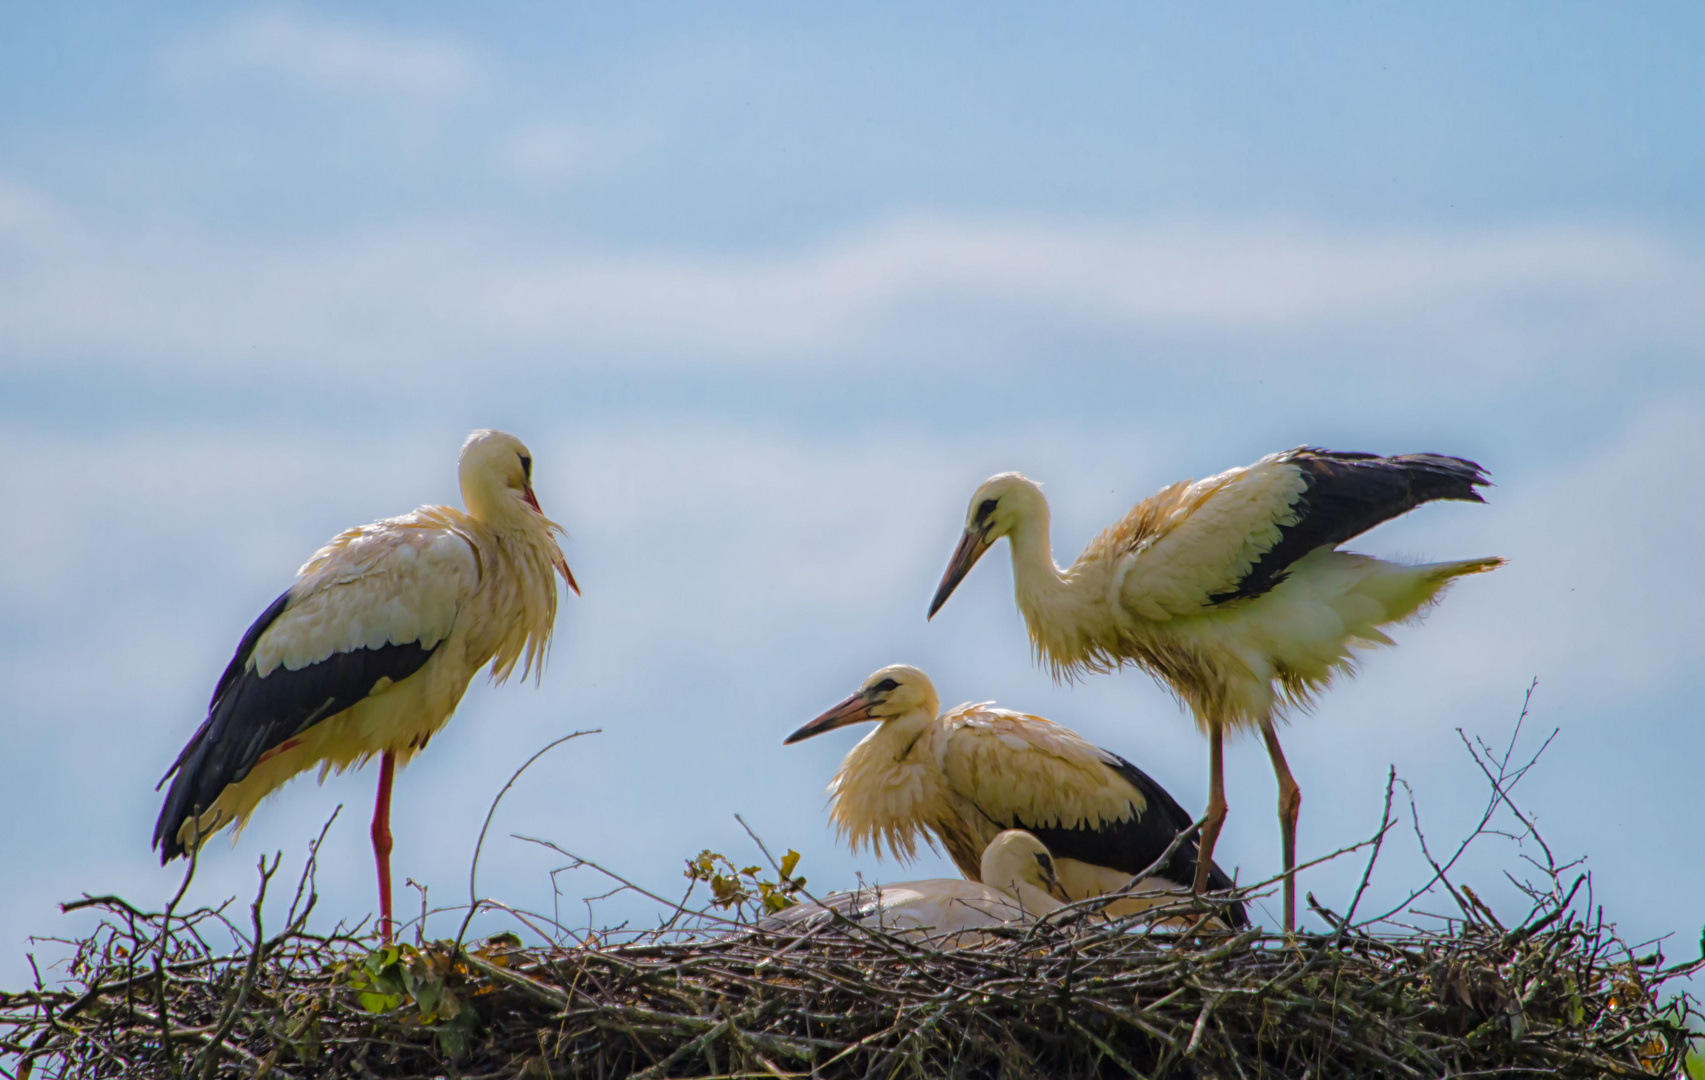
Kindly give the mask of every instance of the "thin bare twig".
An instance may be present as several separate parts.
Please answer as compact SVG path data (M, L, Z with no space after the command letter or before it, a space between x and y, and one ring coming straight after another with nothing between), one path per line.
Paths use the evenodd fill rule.
M539 749L516 770L494 798L483 823L470 864L469 875L469 909L455 940L459 950L468 927L480 907L476 887L476 872L485 837L492 819L501 800L528 767L555 747L584 735L601 733L602 728L576 731L556 739Z

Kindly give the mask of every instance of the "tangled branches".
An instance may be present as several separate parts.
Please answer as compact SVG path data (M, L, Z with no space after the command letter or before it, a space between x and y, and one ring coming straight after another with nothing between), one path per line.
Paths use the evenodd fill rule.
M867 931L832 930L788 938L748 929L713 937L525 949L512 938L460 953L447 942L374 951L355 939L314 937L297 923L245 955L212 956L195 930L201 912L184 918L161 958L165 920L101 897L109 918L75 961L73 988L35 990L0 1000L0 1024L26 1075L163 1077L288 1076L882 1076L1457 1076L1489 1072L1574 1077L1673 1075L1685 1049L1684 1018L1656 1001L1661 983L1693 965L1664 968L1658 956L1632 957L1608 928L1553 905L1511 930L1483 921L1463 922L1450 934L1373 935L1331 932L1288 939L1258 930L1182 938L1126 923L1015 930L990 947L949 952Z
M0 996L0 1073L15 1077L475 1077L1011 1077L1239 1077L1675 1076L1688 1047L1690 1004L1684 995L1665 1001L1665 983L1702 969L1705 957L1668 965L1659 949L1632 949L1584 896L1591 886L1574 865L1558 863L1509 796L1533 762L1513 763L1514 738L1502 754L1465 739L1492 787L1488 809L1475 832L1531 840L1526 915L1506 926L1472 888L1451 877L1464 847L1435 859L1412 814L1433 878L1392 911L1355 918L1393 818L1394 773L1363 877L1342 916L1308 897L1325 933L1174 929L1200 906L1192 899L1114 922L1081 905L1034 926L995 930L985 946L948 951L839 920L783 934L664 900L667 916L653 930L570 934L544 916L516 914L547 942L530 948L506 934L469 949L449 940L374 949L370 937L307 930L314 899L311 856L281 932L263 934L261 906L279 863L264 861L246 927L216 909L146 913L113 896L78 901L105 914L98 931L73 944L66 983ZM1460 913L1422 927L1414 904L1422 895L1453 897ZM794 859L774 867L788 887L803 894ZM227 934L239 947L222 951L208 942Z

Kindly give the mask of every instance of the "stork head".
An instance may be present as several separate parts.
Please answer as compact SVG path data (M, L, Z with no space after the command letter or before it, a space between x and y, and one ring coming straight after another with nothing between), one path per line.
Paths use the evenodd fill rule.
M1015 897L1030 915L1039 916L1055 909L1069 899L1059 880L1053 858L1047 847L1033 834L1024 830L1010 829L997 834L981 855L979 874L983 884Z
M558 528L544 516L531 484L533 457L526 445L510 433L487 429L472 432L462 446L459 463L459 479L465 505L472 516L493 524L517 521L539 520L550 529ZM565 582L578 594L578 586L560 552L554 561Z
M933 720L938 712L938 698L932 683L924 672L910 665L897 664L882 668L867 678L855 693L794 732L783 741L785 746L834 729L856 723L889 721L901 717L920 713Z
M938 587L928 612L930 619L941 608L962 579L996 540L1012 534L1029 521L1046 520L1047 506L1039 485L1015 471L993 476L978 488L970 501L965 529Z

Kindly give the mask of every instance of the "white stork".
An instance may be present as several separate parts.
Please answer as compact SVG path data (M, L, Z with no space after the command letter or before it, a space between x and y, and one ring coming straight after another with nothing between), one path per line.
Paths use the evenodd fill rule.
M1130 885L1132 877L1157 861L1193 819L1159 784L1127 761L1049 720L980 704L966 704L940 715L937 692L925 672L907 665L891 665L872 674L854 694L788 736L787 745L850 724L875 721L880 725L848 752L829 787L832 820L855 852L865 843L880 857L884 845L901 862L914 858L919 835L932 847L937 839L966 878L978 881L984 849L1003 830L1022 828L1051 850L1063 890L1072 901L1105 895ZM1182 845L1165 867L1106 910L1120 916L1170 901L1197 876L1196 841ZM1228 903L1224 920L1235 926L1246 922L1242 903ZM1207 875L1212 889L1229 889L1234 883L1216 866Z
M1000 537L1009 538L1016 596L1035 649L1060 679L1135 664L1168 686L1191 709L1210 742L1210 797L1201 845L1210 857L1226 813L1222 771L1223 732L1260 728L1278 780L1285 880L1285 926L1294 929L1295 827L1301 799L1276 737L1275 723L1292 707L1307 708L1337 673L1354 673L1354 648L1393 643L1379 628L1419 616L1456 577L1501 566L1497 557L1409 566L1336 550L1338 545L1429 500L1483 501L1475 489L1489 482L1478 464L1432 453L1385 457L1304 447L1272 455L1199 482L1177 482L1141 503L1093 540L1068 570L1057 567L1051 555L1048 505L1037 484L1014 472L986 480L971 499L965 530L929 608L932 618L979 557ZM1207 887L1205 857L1193 885L1199 893Z
M562 529L543 515L531 486L532 456L520 440L506 433L481 429L471 434L461 449L458 477L467 512L435 505L341 533L313 555L292 584L249 628L216 686L207 717L160 782L172 781L153 834L164 865L232 821L240 829L261 800L299 772L319 764L321 777L380 755L381 769L372 829L385 941L392 938L389 808L393 774L448 721L472 677L490 660L492 678L501 684L521 662L524 675L542 668L554 623L558 597L553 572L579 593L554 534Z
M1021 830L1001 831L984 849L980 863L980 882L960 879L933 879L865 887L824 897L818 903L802 903L761 920L759 929L803 933L825 924L834 911L862 925L950 949L986 944L991 936L981 931L994 927L1022 925L1061 909L1064 897L1049 850L1036 836Z

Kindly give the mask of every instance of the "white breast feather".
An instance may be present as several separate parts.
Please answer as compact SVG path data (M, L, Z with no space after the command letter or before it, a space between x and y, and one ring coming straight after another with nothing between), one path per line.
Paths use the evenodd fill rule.
M459 608L479 585L479 563L466 538L418 512L342 533L304 565L289 607L260 638L249 663L262 678L279 666L295 671L342 652L416 642L430 650L451 633Z
M915 857L918 838L933 846L933 842L923 830L924 809L933 803L935 786L931 779L939 774L939 765L934 771L921 761L897 761L891 733L882 724L862 739L846 757L828 787L832 818L839 834L846 838L854 853L867 843L880 858L885 844L891 854L904 862Z

